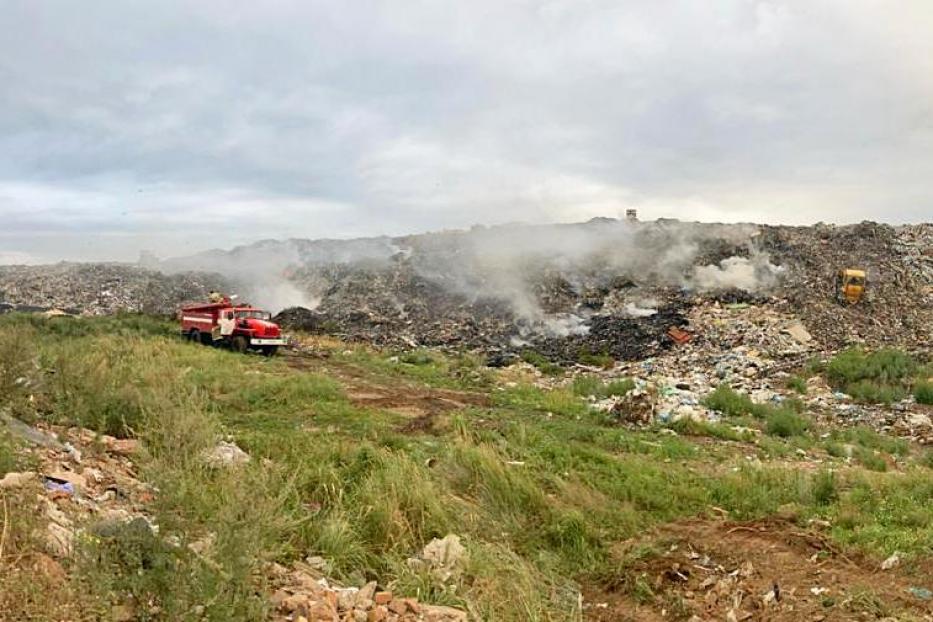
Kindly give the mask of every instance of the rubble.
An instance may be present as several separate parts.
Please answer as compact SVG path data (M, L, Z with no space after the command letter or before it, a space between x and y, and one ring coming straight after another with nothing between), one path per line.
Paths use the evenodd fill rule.
M318 622L339 620L401 622L465 622L469 619L466 612L452 607L426 604L416 598L404 597L387 590L379 590L377 582L373 581L358 587L346 587L322 575L320 571L306 563L295 562L290 569L276 564L269 570L275 591L270 599L275 610L272 619L276 621L295 621Z

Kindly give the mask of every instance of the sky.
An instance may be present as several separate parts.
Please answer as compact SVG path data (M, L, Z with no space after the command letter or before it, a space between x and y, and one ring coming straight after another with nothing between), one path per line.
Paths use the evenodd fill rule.
M0 0L0 264L62 260L135 260L143 249L165 258L277 237L334 238L406 233L509 222L567 222L622 215L635 207L641 218L788 223L879 221L893 223L933 221L933 3L929 0L566 0L376 1Z

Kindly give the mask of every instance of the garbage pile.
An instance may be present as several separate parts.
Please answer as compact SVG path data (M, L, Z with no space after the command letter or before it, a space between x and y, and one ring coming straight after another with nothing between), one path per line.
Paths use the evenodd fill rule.
M625 395L591 400L594 408L605 412L622 424L635 426L672 423L684 418L707 422L719 422L721 414L703 405L704 398L722 383L747 396L755 403L778 406L788 399L801 400L809 414L835 427L865 426L890 435L908 438L922 444L933 444L933 409L916 404L910 397L890 406L858 403L849 396L833 390L818 374L806 379L806 394L801 394L787 386L788 377L805 368L809 359L826 359L832 352L824 350L797 317L773 304L761 304L706 302L689 307L684 316L684 328L691 339L642 360L619 362L609 369L578 365L571 369L577 374L598 375L605 381L631 377L636 387ZM573 382L572 378L557 380L541 374L536 383L546 388Z
M826 347L836 348L851 344L884 345L899 345L910 348L933 342L933 293L930 267L933 250L933 228L928 224L899 227L864 222L848 226L818 225L811 227L763 227L762 246L772 258L787 268L782 286L778 292L781 307L799 316L812 334ZM867 300L857 305L843 305L834 300L834 278L837 271L844 268L866 269L868 282Z
M213 288L228 292L226 280L217 274L185 273L169 275L128 264L86 263L62 263L52 265L30 266L0 266L0 307L8 311L32 311L58 309L74 314L107 315L125 311L165 314L173 314L181 302L204 299Z
M132 457L137 448L136 441L95 434L87 429L34 428L4 416L0 423L33 446L29 451L36 464L35 470L18 473L7 473L0 481L0 491L23 489L36 489L39 508L47 520L45 537L46 553L57 559L69 557L73 552L75 540L83 533L100 536L125 526L156 532L158 528L148 512L148 505L153 501L156 490L137 479L135 466Z
M582 351L630 361L656 356L676 343L669 329L683 329L688 308L709 303L765 305L795 317L821 348L836 349L849 344L896 345L916 350L933 344L933 224L894 227L872 223L801 227L684 223L677 221L634 222L597 219L573 225L514 225L390 238L270 241L156 264L165 271L189 267L222 271L227 283L209 273L165 274L128 265L80 264L0 268L0 302L60 308L95 314L126 310L172 312L182 300L202 298L209 288L238 292L274 312L288 306L277 319L288 329L332 334L346 339L399 348L427 346L486 352L499 361L512 359L529 347L560 363L574 362ZM867 299L853 306L836 302L835 276L843 268L861 268L868 273Z

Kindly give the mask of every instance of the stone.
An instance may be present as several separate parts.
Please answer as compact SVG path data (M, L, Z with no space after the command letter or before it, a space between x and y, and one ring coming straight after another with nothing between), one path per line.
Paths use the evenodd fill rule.
M306 612L310 605L310 600L308 596L304 594L291 594L283 599L280 605L280 609L287 612Z
M204 460L211 468L224 468L236 466L249 462L251 457L233 442L220 441L215 447L204 452Z
M387 605L393 598L392 592L388 591L382 591L376 593L373 599L376 605Z
M307 612L307 617L310 622L335 622L339 619L336 609L327 602L317 602L311 604Z
M376 606L368 612L367 617L367 622L382 622L386 619L388 615L388 611L386 607L382 606Z
M435 605L427 605L421 604L421 616L427 622L467 622L468 618L466 612L451 607Z
M37 481L37 474L34 472L8 472L0 481L0 490L10 490L23 487Z
M362 587L359 590L356 597L358 603L362 601L372 601L375 595L377 588L377 583L374 581L370 581Z

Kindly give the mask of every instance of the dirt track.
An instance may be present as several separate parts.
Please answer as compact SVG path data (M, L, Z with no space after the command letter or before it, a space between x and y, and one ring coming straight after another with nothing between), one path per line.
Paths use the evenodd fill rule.
M490 403L487 395L471 392L429 387L397 378L386 378L384 382L374 381L372 374L364 371L351 363L317 359L313 357L300 355L290 355L287 359L289 366L299 370L325 372L342 384L350 401L357 406L387 410L411 419L405 428L412 431L428 431L432 428L434 418L445 413L472 406L487 407Z

